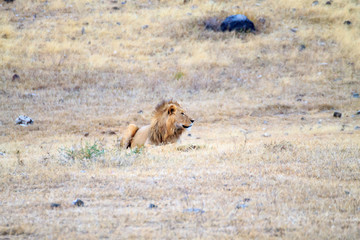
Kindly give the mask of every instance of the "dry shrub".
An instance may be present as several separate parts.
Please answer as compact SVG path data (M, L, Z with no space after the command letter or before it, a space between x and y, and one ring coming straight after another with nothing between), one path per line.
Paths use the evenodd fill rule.
M288 114L295 111L295 106L291 106L286 104L269 104L271 105L261 106L257 108L257 109L253 111L251 115L254 116L262 116L271 115L284 114Z

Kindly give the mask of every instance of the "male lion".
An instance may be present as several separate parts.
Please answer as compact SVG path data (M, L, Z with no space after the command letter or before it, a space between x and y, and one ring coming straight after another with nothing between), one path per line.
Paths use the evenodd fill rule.
M150 125L147 125L140 128L133 124L130 124L127 129L121 140L120 146L124 148L131 148L144 146L146 144L159 145L161 144L174 143L178 140L185 129L191 127L194 121L194 120L186 115L183 109L180 104L176 102L171 100L167 101L164 100L157 105L153 113L153 117Z

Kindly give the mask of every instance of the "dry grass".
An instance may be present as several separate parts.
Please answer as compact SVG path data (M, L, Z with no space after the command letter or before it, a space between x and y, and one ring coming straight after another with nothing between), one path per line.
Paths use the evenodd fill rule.
M359 91L360 68L359 15L360 9L358 1L334 1L329 6L323 1L312 7L312 1L186 1L126 1L62 1L33 1L1 2L0 10L0 238L58 238L62 239L135 238L173 239L178 238L231 239L240 238L333 239L358 239L360 235L360 131L354 128L360 125L360 117L353 114L360 109L360 100L351 94ZM131 151L118 150L118 139L128 123L148 124L153 107L162 99L171 97L180 101L196 121L190 136L185 134L180 144ZM244 34L213 32L204 29L204 21L212 17L221 19L236 13L245 14L256 23L256 34ZM34 120L34 125L26 127L15 125L15 119L24 113ZM78 197L85 202L85 207L76 207L71 204ZM333 110L343 112L343 118L332 118ZM50 208L51 203L60 203L60 208ZM15 73L21 77L12 79ZM344 24L348 19L352 25Z

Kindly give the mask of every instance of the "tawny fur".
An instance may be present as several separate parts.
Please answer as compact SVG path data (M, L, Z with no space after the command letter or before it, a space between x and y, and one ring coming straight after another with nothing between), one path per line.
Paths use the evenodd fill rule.
M191 127L194 120L187 116L182 108L179 103L171 100L167 101L163 101L158 104L155 109L151 123L152 124L139 128L133 124L129 125L121 141L121 147L126 148L131 147L131 148L144 146L146 144L158 145L177 142L183 132L184 132L185 128Z

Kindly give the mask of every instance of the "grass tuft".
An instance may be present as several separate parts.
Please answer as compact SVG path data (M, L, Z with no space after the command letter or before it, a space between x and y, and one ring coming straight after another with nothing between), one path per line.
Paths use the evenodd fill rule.
M85 145L81 144L78 146L74 146L70 148L64 147L59 149L60 156L59 163L62 165L72 165L76 163L80 163L80 164L85 166L89 163L99 161L100 157L102 157L105 153L105 152L104 148L100 146L97 142L96 142L92 144L88 143L85 143Z

